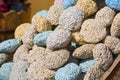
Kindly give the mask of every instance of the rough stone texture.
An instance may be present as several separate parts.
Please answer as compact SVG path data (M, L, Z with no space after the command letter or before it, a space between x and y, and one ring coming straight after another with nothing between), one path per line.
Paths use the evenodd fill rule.
M56 69L62 66L68 61L70 54L68 50L64 49L59 49L61 50L58 50L50 52L51 51L46 51L47 55L46 57L45 64L47 67L47 68L52 69Z
M119 10L120 12L120 1L118 0L105 0L105 2L107 5L108 6L116 10Z
M79 58L80 59L84 59L88 58L93 57L92 49L94 48L95 44L86 44L84 45L83 45L79 47L76 49L75 50L73 53L73 56Z
M33 41L35 45L40 46L46 46L46 41L49 36L53 31L45 31L45 32L37 34L34 38L34 41Z
M21 42L19 40L15 39L11 39L4 41L0 43L0 53L5 53L14 52L21 44Z
M39 65L40 64L35 62L33 63L32 63L28 69L28 73L30 80L53 80L55 73L56 72L45 68L44 67Z
M29 80L28 77L28 71L27 73L29 65L25 62L24 61L20 61L16 63L15 62L12 68L10 76L10 80Z
M97 43L104 39L106 37L107 31L106 32L106 27L102 26L104 25L98 21L97 21L94 19L87 19L89 20L85 20L82 25L81 28L80 33L83 37L84 40L89 43Z
M48 9L48 14L47 18L52 25L58 25L59 21L59 18L61 14L64 10L63 6L60 4L56 5L51 6L49 10Z
M96 14L95 19L97 20L103 24L105 25L103 26L107 26L106 27L111 25L114 17L115 15L115 11L110 8L106 6L105 7L100 9Z
M94 65L88 69L87 73L85 75L84 80L100 80L100 78L104 72L104 71L100 69L98 65L94 64L96 65Z
M13 64L13 62L7 62L9 63L4 63L0 68L0 80L9 80L9 78Z
M63 29L58 29L60 30L56 30L52 33L51 33L47 39L47 44L46 44L48 49L54 50L55 49L62 48L66 47L69 43L71 39L71 32Z
M29 53L29 49L30 49L28 45L21 45L16 51L14 55L13 60L14 62L23 61L27 61L25 62L29 61L27 59Z
M30 64L37 61L38 60L44 60L46 58L45 49L46 48L41 47L37 47L35 44L30 52L29 51L28 58L28 63L30 63Z
M31 24L29 23L24 23L20 25L16 28L14 35L16 39L21 40L22 40L23 35L27 27L30 27Z
M82 23L84 16L84 15L83 11L75 6L71 7L67 8L69 9L64 10L59 19L59 25L63 27L65 29L72 31L80 29L80 27Z
M82 9L85 14L85 17L88 17L93 14L97 11L97 6L96 2L95 2L92 0L78 0L75 6L76 6L81 9Z
M33 41L35 34L36 36L37 31L35 27L31 26L26 29L22 39L23 44L25 45L29 45L31 48L33 45Z
M78 0L65 0L63 1L63 5L64 9L66 9L70 7L75 5L77 1Z
M33 16L32 21L32 22L35 26L35 28L36 28L38 32L42 32L46 31L51 30L51 24L50 23L45 17L41 16Z
M110 31L112 36L120 38L120 13L118 13L115 17L112 24L111 29Z
M120 54L120 43L118 43L113 51L115 55L116 53L116 55Z
M55 80L77 80L79 76L79 75L81 72L81 68L77 65L73 63L70 63L68 64L63 67L58 69L55 75Z
M5 53L0 53L0 66L2 64L7 60L9 55Z
M114 50L116 46L116 45L120 43L120 39L116 38L112 36L108 36L106 37L104 42L106 46L110 48L113 53L115 53Z
M95 64L95 60L93 59L85 59L87 60L82 60L79 65L81 69L81 72L86 73L91 66Z
M96 45L93 49L93 56L96 62L96 64L98 64L101 69L105 71L110 67L113 61L113 57L111 52L109 48L104 44L102 43L100 43Z
M84 41L83 37L80 33L80 31L74 31L76 32L72 32L72 40L70 41L80 44L78 45L83 45L88 43Z

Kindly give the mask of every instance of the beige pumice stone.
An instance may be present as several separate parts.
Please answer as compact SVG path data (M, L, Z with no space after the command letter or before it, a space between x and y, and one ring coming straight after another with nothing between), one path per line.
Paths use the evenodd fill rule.
M75 50L73 53L73 56L80 59L84 59L93 57L92 49L94 48L95 44L86 44L84 45L83 45L79 47L76 49Z
M93 14L98 10L96 2L95 2L92 0L78 0L75 6L76 6L82 10L83 10L83 11L85 14L85 18L88 17Z
M29 23L24 23L20 25L15 29L15 31L14 35L16 39L21 40L22 40L22 38L27 27L30 27L32 25Z

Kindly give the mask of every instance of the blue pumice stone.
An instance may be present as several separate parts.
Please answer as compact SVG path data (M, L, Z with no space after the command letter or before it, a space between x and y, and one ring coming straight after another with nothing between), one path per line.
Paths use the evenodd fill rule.
M70 63L65 66L57 70L56 74L55 75L55 80L77 80L79 75L81 72L81 68L77 65L73 63Z
M77 1L78 0L64 0L63 5L64 9L68 9L67 8L75 5Z
M111 8L116 9L114 10L119 10L120 12L120 0L105 0L105 2L107 5L108 6Z
M13 52L21 45L21 41L20 41L16 39L11 39L4 41L0 43L0 53L4 53Z
M48 37L53 31L45 31L45 32L37 34L34 38L34 44L40 46L46 46L46 41Z
M7 62L9 63L5 63L1 66L0 71L0 80L9 80L9 78L13 64L13 62Z
M85 59L87 60L82 60L79 65L81 67L81 71L84 73L86 73L89 68L94 64L95 64L95 60L91 59Z

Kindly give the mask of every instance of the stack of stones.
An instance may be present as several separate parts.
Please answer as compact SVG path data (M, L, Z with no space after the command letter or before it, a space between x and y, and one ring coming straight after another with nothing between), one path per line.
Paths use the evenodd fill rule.
M101 0L101 2L97 3L95 3L99 0L55 0L54 5L52 5L48 11L46 10L39 11L39 12L35 14L32 18L31 23L25 23L18 26L15 31L15 39L12 39L4 41L0 43L0 64L2 64L0 68L0 80L81 80L80 76L84 73L85 75L83 80L101 80L102 76L108 69L112 64L115 58L120 52L120 15L119 11L120 9L119 4L120 6L120 0ZM12 62L4 63L4 62L9 54L6 53L10 53L12 52L14 53L13 60ZM106 6L105 4L101 7L97 6L105 2Z

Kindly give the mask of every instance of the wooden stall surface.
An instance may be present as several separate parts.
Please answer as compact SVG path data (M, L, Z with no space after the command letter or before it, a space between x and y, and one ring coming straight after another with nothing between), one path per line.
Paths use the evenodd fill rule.
M0 42L7 39L15 37L14 36L14 34L13 34L17 26L23 23L31 22L30 21L31 8L29 3L25 4L27 5L27 10L25 11L16 12L15 10L10 10L9 12L3 13L0 15L1 16L0 19Z

